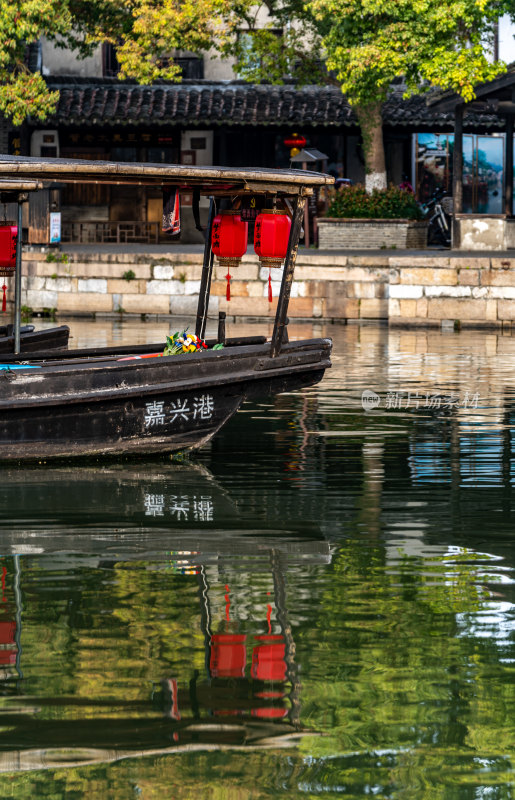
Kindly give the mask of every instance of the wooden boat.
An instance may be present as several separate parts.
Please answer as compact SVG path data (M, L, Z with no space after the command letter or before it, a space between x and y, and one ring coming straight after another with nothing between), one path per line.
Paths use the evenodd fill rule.
M20 353L31 353L43 350L58 350L67 349L70 329L65 325L47 329L36 330L34 325L27 325L20 327ZM13 354L15 345L14 330L14 324L4 326L0 326L0 354Z
M292 221L272 339L264 337L225 339L223 320L219 326L218 340L206 344L224 343L223 349L210 349L187 355L161 356L164 344L135 347L128 346L76 351L33 353L29 363L18 356L3 357L0 373L0 461L14 461L93 456L119 456L177 451L200 447L212 437L246 399L296 389L319 382L330 363L331 341L326 338L287 342L287 311L305 204L314 187L333 183L331 176L295 170L263 170L41 159L1 156L0 161L0 190L3 180L113 183L166 186L211 197L195 333L204 339L214 258L211 246L211 233L217 202L233 203L250 197L271 198L291 206Z

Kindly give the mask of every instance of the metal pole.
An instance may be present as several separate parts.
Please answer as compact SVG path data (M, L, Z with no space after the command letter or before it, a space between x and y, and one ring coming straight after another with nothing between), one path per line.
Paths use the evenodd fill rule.
M310 243L309 218L309 206L306 201L304 208L304 246L309 249ZM307 164L305 161L302 165L303 170L307 171Z
M455 107L455 126L454 139L453 162L453 215L452 238L452 248L457 250L460 246L460 236L457 215L462 213L463 203L463 119L464 107L462 103Z
M505 169L505 213L508 219L513 217L513 195L514 181L513 168L514 164L513 155L513 143L514 121L514 116L510 114L506 116Z
M16 257L15 282L14 311L14 353L19 354L21 349L20 340L21 314L21 285L22 253L22 202L20 196L18 199L18 207Z
M306 202L305 198L297 197L294 204L293 217L287 253L285 261L279 298L275 320L270 353L271 357L276 357L280 352L283 341L283 334L286 322L290 295L296 260L301 227L304 213L304 207Z
M203 339L205 335L209 303L209 298L213 268L214 259L214 255L211 248L211 238L213 221L215 216L215 205L214 198L210 197L210 203L208 221L208 225L205 234L205 243L203 265L197 312L195 334Z

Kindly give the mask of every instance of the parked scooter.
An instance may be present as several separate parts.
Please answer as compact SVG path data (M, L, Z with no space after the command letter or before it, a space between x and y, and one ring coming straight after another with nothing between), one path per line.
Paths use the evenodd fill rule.
M452 206L452 197L448 196L444 189L437 189L426 203L419 203L425 219L428 221L428 244L438 244L447 247L451 247L451 228Z

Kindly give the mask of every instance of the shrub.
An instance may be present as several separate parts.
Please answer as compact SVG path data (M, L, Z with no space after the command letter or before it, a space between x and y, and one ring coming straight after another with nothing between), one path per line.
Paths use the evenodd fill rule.
M423 214L412 193L393 186L380 190L375 188L371 194L367 193L364 186L358 185L330 190L327 217L340 218L397 219L419 220L423 218Z

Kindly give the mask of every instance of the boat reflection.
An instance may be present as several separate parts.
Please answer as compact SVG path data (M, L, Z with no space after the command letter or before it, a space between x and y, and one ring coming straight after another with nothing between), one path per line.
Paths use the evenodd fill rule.
M199 749L293 746L303 734L300 722L301 694L291 613L296 604L287 591L286 578L296 565L322 566L331 562L331 547L317 529L308 536L269 523L263 529L245 529L236 503L204 467L171 464L154 467L136 465L68 472L64 469L6 471L1 489L0 536L2 599L0 606L0 771L36 769L111 761L126 757Z

